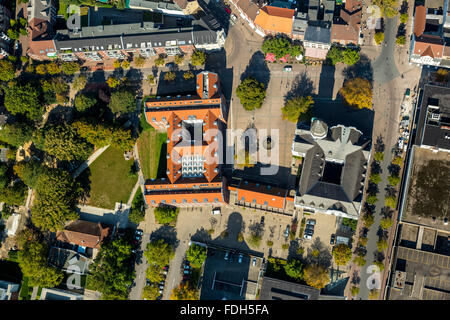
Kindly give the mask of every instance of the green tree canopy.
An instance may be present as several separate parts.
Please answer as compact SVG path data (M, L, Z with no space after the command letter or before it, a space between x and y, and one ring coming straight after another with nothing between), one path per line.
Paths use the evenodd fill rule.
M78 75L80 76L75 77L73 81L73 88L78 91L84 89L87 83L87 79L86 76L82 75Z
M201 267L207 256L206 248L203 247L195 244L192 244L189 248L186 253L187 257L187 260L190 261L192 267L195 268L201 268Z
M174 247L167 243L162 239L156 241L152 241L147 244L147 249L144 254L149 264L154 264L161 267L168 265L170 261L174 255Z
M335 245L333 249L333 255L335 262L338 266L343 266L347 264L350 260L352 256L351 248L347 245L342 243L341 244Z
M157 283L161 282L163 280L163 276L162 272L163 272L162 266L157 265L153 264L150 264L147 269L146 272L146 278L152 282Z
M266 95L266 89L263 83L258 82L256 79L249 77L242 81L236 89L236 94L240 100L241 103L246 110L252 110L261 108L261 107Z
M109 105L109 107L113 113L125 113L132 112L136 109L135 98L134 94L126 90L118 90L120 91L116 91L111 94L111 99Z
M78 219L78 215L75 209L76 201L80 194L80 188L68 172L57 169L49 169L42 172L39 176L36 183L36 198L33 206L31 210L31 217L34 224L41 229L55 232L62 229L67 221Z
M206 60L206 53L203 51L199 50L195 50L192 54L190 61L190 63L194 66L201 66L205 64Z
M393 223L392 219L388 217L385 217L380 220L380 227L385 230L389 229L392 225Z
M176 220L177 216L179 212L179 208L172 207L168 206L161 206L154 209L154 213L155 217L160 224L168 224Z
M301 48L297 45L295 49L291 44L291 42L288 38L282 37L272 37L274 38L269 38L265 40L262 46L261 50L265 53L270 53L274 54L277 59L279 59L289 54L296 56L301 53Z
M332 46L329 50L326 57L331 63L333 65L335 65L343 61L343 52L341 48L341 47L336 46Z
M19 265L24 276L28 277L28 284L31 286L38 286L50 288L54 287L60 284L63 279L63 272L51 267L47 263L48 248L45 243L38 241L25 241L24 246L18 253L18 259Z
M14 114L23 114L28 118L34 120L40 118L42 115L44 110L39 100L40 92L36 89L37 88L29 83L24 85L18 84L14 84L5 88L4 89L5 93L4 98L4 104L8 111Z
M128 243L122 238L120 238L106 244L103 244L95 260L90 266L89 286L94 289L102 293L102 299L107 300L124 300L128 298L130 288L134 278L135 273L133 260L132 245Z
M170 297L170 300L197 300L199 299L197 291L189 286L189 282L184 284L180 284L180 286L176 288L174 288Z
M311 106L315 103L311 96L302 97L304 96L298 96L300 97L295 97L287 101L285 105L282 109L282 113L283 119L296 123L300 117L305 116L310 113Z
M145 300L156 300L160 295L158 286L155 284L151 284L145 286L142 293L142 298Z
M80 66L79 63L75 62L63 62L61 66L61 70L64 74L68 75L72 75L79 71L80 70Z
M389 176L388 179L389 185L394 186L395 186L400 182L400 178L397 176Z
M15 76L15 68L12 62L8 60L4 59L3 59L1 60L0 61L0 80L3 81L7 81L12 80Z
M36 189L38 179L41 174L45 173L46 167L42 166L39 162L34 160L30 161L24 161L14 164L14 172L29 188Z
M33 128L24 123L17 122L12 124L6 124L0 132L0 140L6 143L15 147L23 146L27 142L29 142L32 138Z
M284 267L284 269L287 275L292 278L296 280L302 280L303 278L303 267L304 267L300 260L296 259L291 259Z
M94 97L90 95L80 93L80 94L77 95L74 101L75 108L80 112L82 112L92 107L97 103L97 99Z
M17 206L24 205L27 188L26 187L22 182L17 182L12 186L4 186L6 187L0 189L0 202L4 202L8 205L15 205Z
M92 152L92 145L88 143L85 139L78 135L76 130L72 126L55 125L51 125L45 127L36 133L35 140L37 146L51 155L62 161L82 160L86 160Z
M360 59L360 55L358 51L351 49L347 49L343 51L343 56L342 54L343 62L346 64L350 66L356 64Z
M374 35L374 39L377 45L381 44L383 42L384 38L384 33L382 32L376 32Z

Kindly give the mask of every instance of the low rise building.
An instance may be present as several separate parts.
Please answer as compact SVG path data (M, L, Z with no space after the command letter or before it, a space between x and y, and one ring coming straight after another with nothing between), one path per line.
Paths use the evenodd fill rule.
M327 124L318 119L313 118L310 125L304 125L296 130L292 148L293 156L302 157L301 172L297 193L295 197L295 206L309 213L321 212L349 218L358 219L362 205L367 166L370 156L370 139L363 136L362 132L355 128L339 125L328 128Z
M359 40L360 28L362 12L362 2L359 0L346 0L344 8L340 8L339 16L333 20L333 24L331 28L331 41L344 45L352 44L357 45Z
M266 5L260 9L254 21L255 25L259 32L264 34L264 36L271 35L284 34L291 37L295 11L294 9L283 8Z
M151 98L146 101L145 111L147 122L155 128L167 130L167 178L148 180L145 186L146 191L145 197L148 204L154 206L162 204L177 206L217 205L223 204L226 200L222 187L224 182L220 172L220 164L223 160L221 135L226 123L224 116L225 100L221 92L219 77L216 73L205 71L197 75L197 93L173 96Z
M41 300L83 300L83 295L81 295L77 293L72 292L53 288L52 289L48 288L43 288L41 292L40 299Z
M169 15L185 15L185 13L180 6L180 1L172 1L168 0L164 1L154 0L126 0L127 8L139 10L147 10L155 12L160 12Z
M3 300L18 300L20 285L18 284L6 281L0 280L0 301Z

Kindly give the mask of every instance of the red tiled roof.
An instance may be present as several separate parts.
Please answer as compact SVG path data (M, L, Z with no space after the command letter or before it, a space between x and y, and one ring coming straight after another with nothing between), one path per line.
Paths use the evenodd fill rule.
M56 240L86 247L99 249L102 242L108 235L110 230L109 227L104 227L99 223L97 224L92 222L77 220L64 229L66 230L58 231L56 235Z
M293 197L289 195L289 191L288 190L275 187L271 187L266 185L261 184L242 180L237 187L229 187L229 190L237 191L237 201L244 201L250 203L254 203L259 205L264 206L272 207L280 209L286 209L286 201L295 201Z
M426 14L427 10L425 6L417 6L416 9L414 19L414 33L416 37L420 37L423 33L425 29L426 21Z
M249 0L238 0L236 5L246 14L251 21L254 21L256 18L258 13L259 7L255 4Z
M331 28L331 40L334 41L342 40L345 41L351 41L357 43L358 41L359 32L353 27L349 25L339 24L333 24Z
M293 19L295 12L293 9L281 8L269 6L266 6L261 9L254 22L264 30L271 32L283 33L289 35L290 35L292 31Z
M442 38L438 36L428 35L422 35L416 39L413 53L422 56L429 56L433 58L441 58L443 54L444 47Z

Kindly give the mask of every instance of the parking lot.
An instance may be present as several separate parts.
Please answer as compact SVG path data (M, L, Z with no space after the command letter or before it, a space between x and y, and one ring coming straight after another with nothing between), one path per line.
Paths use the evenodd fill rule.
M336 232L338 225L338 220L336 216L322 213L317 213L309 215L303 215L306 221L310 219L315 220L314 231L312 239L304 239L303 237L302 245L307 253L307 249L311 247L311 245L319 239L323 244L331 249L330 240L332 234L336 234Z
M252 290L259 278L262 259L257 257L253 257L245 253L233 252L217 249L208 248L208 256L205 262L200 300L244 300L248 290Z

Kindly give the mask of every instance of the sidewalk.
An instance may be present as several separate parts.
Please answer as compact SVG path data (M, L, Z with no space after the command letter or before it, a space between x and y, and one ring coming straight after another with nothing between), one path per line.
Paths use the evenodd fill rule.
M97 150L82 164L77 169L72 175L74 179L75 178L78 177L81 173L105 151L109 146L109 145L106 146L101 148Z

